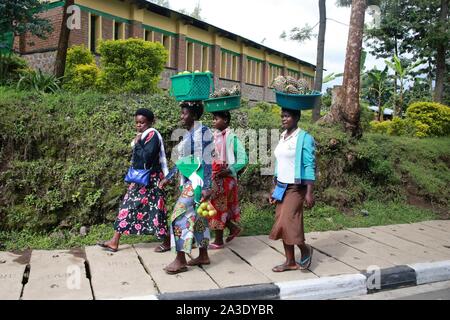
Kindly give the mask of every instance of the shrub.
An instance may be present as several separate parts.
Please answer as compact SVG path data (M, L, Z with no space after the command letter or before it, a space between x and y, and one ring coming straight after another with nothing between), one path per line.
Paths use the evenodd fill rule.
M98 77L100 71L95 62L93 54L83 46L76 46L69 49L67 53L67 58L65 72L64 83L63 88L72 91L82 91L95 87Z
M69 48L67 52L66 67L66 73L71 71L75 66L80 65L89 65L95 63L94 56L88 49L83 46L75 46L70 48Z
M417 102L410 105L407 110L406 114L407 118L411 119L420 128L420 135L425 136L429 135L432 136L446 136L450 134L450 107L445 105L433 102Z
M398 136L402 136L406 135L411 136L415 134L416 130L416 128L413 122L409 119L403 119L396 117L391 121L389 122L389 126L387 130L387 134L392 135Z
M63 88L72 91L83 91L95 87L100 70L95 64L85 64L75 65L66 78Z
M390 124L391 121L377 121L375 120L370 122L371 131L375 133L386 134L387 134Z
M158 91L157 86L159 79L168 58L168 52L161 43L147 42L141 39L126 39L128 40L104 41L99 44L99 52L101 56L101 63L102 69L99 80L99 87L104 91L126 92L139 93L154 93Z
M18 81L20 77L20 72L27 68L27 64L25 60L17 55L8 53L6 54L0 54L0 85L10 84Z

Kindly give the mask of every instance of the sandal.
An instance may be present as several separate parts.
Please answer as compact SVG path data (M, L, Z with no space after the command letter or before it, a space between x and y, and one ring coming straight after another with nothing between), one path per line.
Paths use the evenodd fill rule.
M211 243L210 245L209 243L208 249L213 250L222 249L224 248L224 244L218 245L220 244Z
M188 270L187 266L185 266L178 269L174 270L163 269L165 270L167 274L173 275L184 272L188 271Z
M116 248L111 248L110 246L106 245L106 242L108 241L100 241L102 242L97 242L97 246L98 245L103 248L106 249L106 250L114 253L118 251L118 249Z
M242 229L237 227L237 231L234 232L229 235L226 239L226 241L227 243L231 241L236 237L239 236L239 235L242 231Z
M297 263L300 265L301 269L301 270L305 270L309 268L312 262L313 251L314 251L312 246L308 245L309 251L309 256L302 260L300 257L300 259Z
M171 250L171 249L169 246L168 248L163 246L161 243L158 247L156 247L154 251L158 253L163 253Z
M294 266L289 266L285 264L283 264L281 265L276 266L271 270L274 272L279 272L290 271L299 270L300 268L301 267L297 264Z

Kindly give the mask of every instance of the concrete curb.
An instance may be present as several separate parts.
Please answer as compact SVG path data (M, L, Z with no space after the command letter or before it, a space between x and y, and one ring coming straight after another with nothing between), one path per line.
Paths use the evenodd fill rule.
M450 260L437 262L395 266L391 268L381 269L373 269L369 272L304 280L283 282L271 284L263 284L199 291L165 293L153 296L130 298L128 299L161 300L258 300L281 299L318 300L348 298L378 292L383 290L414 286L434 282L450 280Z
M353 274L351 275L347 275L331 277L325 277L300 281L293 281L278 283L275 284L280 288L280 299L293 299L316 300L320 300L342 298L367 294L366 277L361 274Z
M442 281L450 280L450 259L445 261L438 262L432 263L421 263L409 265L411 268L415 270L416 276L417 285L435 282Z

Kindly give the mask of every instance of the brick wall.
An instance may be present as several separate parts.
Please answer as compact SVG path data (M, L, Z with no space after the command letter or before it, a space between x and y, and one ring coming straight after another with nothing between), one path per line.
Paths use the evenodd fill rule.
M112 40L114 36L113 33L113 21L114 20L103 17L102 18L102 39L105 40Z
M178 72L180 72L186 70L186 38L184 35L180 35L177 37L176 46L176 67Z
M48 19L51 23L53 27L53 34L48 35L47 39L41 39L28 33L25 36L26 40L22 49L21 53L26 53L36 51L42 51L57 48L58 44L58 40L61 28L63 13L62 7L58 7L41 13L38 15L43 18Z
M87 49L88 45L88 30L89 20L89 15L86 11L81 11L81 29L76 30L78 29L71 30L69 40L69 46L82 45L84 45ZM102 22L105 23L105 21Z

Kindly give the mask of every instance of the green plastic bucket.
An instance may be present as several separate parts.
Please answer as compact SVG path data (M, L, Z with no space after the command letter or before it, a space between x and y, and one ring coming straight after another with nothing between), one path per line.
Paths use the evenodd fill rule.
M175 97L177 101L194 101L205 100L209 98L210 93L214 91L214 87L213 74L209 72L197 72L199 73L194 73L175 75L170 78L172 83L171 87L170 94Z
M319 92L315 91L311 94L304 95L298 94L287 94L279 91L275 91L276 103L283 108L291 109L296 110L304 110L313 109L320 101L320 97L323 95Z
M236 109L240 107L241 98L240 94L239 96L230 96L215 98L208 99L204 101L205 106L205 110L208 112L213 112L226 111Z

